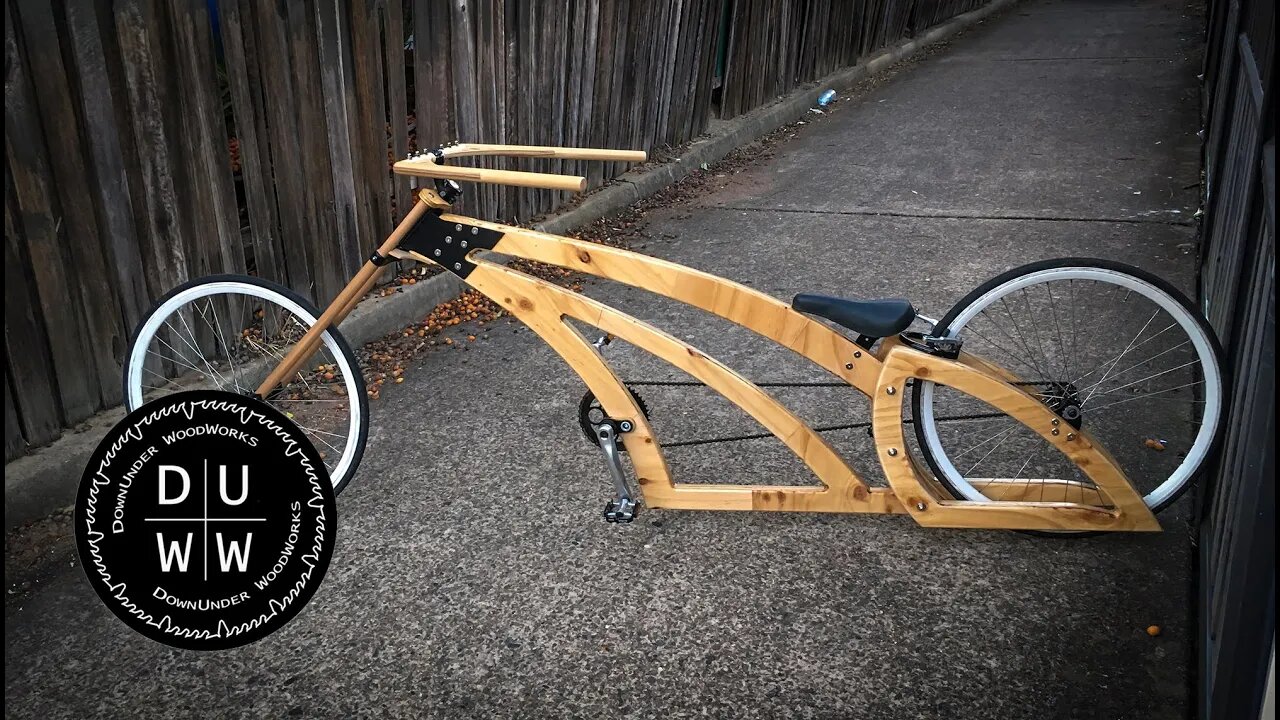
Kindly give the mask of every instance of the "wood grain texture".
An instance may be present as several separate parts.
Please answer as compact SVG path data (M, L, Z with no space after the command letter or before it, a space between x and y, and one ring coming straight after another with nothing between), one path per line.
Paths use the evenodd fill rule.
M6 232L13 231L13 241L22 243L13 252L29 258L35 295L46 332L56 389L56 401L61 423L69 425L83 420L97 408L97 395L92 362L75 304L67 301L70 281L66 272L70 262L65 249L63 230L57 220L57 199L44 143L33 140L42 137L30 78L22 61L11 7L6 6L5 43L6 76L5 81L5 134L8 193L12 193L12 209L7 208ZM30 301L15 292L19 286L6 285L6 305ZM40 388L33 384L29 392L38 393Z
M643 288L711 312L788 347L862 390L870 383L875 448L889 481L889 488L870 488L811 427L771 396L723 364L673 336L610 306L471 253L475 266L465 280L532 329L555 350L586 383L611 419L630 421L636 429L627 436L630 454L646 504L654 507L732 510L907 513L924 526L1056 530L1160 530L1159 525L1112 457L1085 432L1053 434L1061 421L1050 409L1012 383L1014 376L967 354L954 361L919 352L891 338L874 357L840 335L757 291L686 267L623 250L444 213L442 220L482 226L503 233L493 251L565 267ZM796 487L678 483L673 482L653 430L626 388L604 362L597 349L565 322L572 317L648 352L688 374L732 402L785 444L820 479L821 487ZM1045 483L1034 500L1013 481L985 478L992 503L952 500L914 458L904 436L902 400L910 378L928 379L970 394L1036 431L1084 472L1093 486L1072 482ZM441 202L430 193L422 193L423 206ZM400 252L423 262L433 262L428 256ZM840 363L845 356L858 362Z
M767 393L715 359L652 326L594 300L501 265L481 260L467 278L467 282L526 324L558 352L583 379L612 419L632 421L636 429L625 438L647 506L654 507L759 510L800 510L818 512L898 512L898 505L890 492L873 492L816 432ZM775 486L674 484L651 426L630 395L590 343L564 322L565 317L573 317L645 350L698 379L736 405L776 436L813 471L824 487L799 488Z
M103 20L93 0L67 0L65 7L66 27L69 38L71 72L79 78L78 109L83 120L85 134L92 139L87 149L92 161L87 167L89 187L114 276L114 290L118 298L125 330L135 327L150 306L141 251L141 243L131 201L128 163L116 111L125 96L125 90L117 74L111 72L106 49L103 42Z
M250 0L222 0L218 5L228 86L231 97L241 160L241 177L245 198L244 202L252 249L253 267L258 276L274 282L288 281L284 259L269 159L269 138L263 88L258 72L257 39L252 27L254 20L251 12L242 13L242 5Z
M891 487L917 522L930 527L972 527L1041 530L1105 530L1158 531L1161 527L1112 457L1083 430L1052 435L1057 415L1028 393L987 372L984 363L968 361L964 355L957 361L934 357L898 344L887 353L874 395L872 417L877 452ZM1064 502L1014 501L984 502L954 500L930 491L924 479L928 474L908 450L902 424L902 404L908 378L920 378L943 384L979 399L1029 427L1066 456L1093 482L1105 499L1105 505Z
M479 183L489 183L534 188L542 188L576 192L584 190L586 186L585 178L554 174L443 165L439 165L424 159L419 160L399 161L393 167L396 173L413 176L436 178Z
M11 384L20 390L10 399L16 415L12 430L20 440L13 450L24 450L27 443L38 447L59 437L62 426L53 373L54 367L44 340L45 330L40 323L39 308L30 281L30 268L21 244L22 236L18 225L20 212L11 188L6 188L4 278L7 300L5 304L5 340L6 388ZM12 458L7 446L6 459Z
M809 359L869 396L873 392L880 370L880 361L846 337L811 318L795 311L782 301L743 285L685 266L621 249L459 216L445 215L445 219L454 222L469 222L504 233L494 251L576 270L650 291L689 304L747 328Z
M43 133L49 152L47 158L53 181L49 188L57 198L58 224L64 232L72 264L67 269L71 282L63 288L65 301L77 303L83 322L76 331L87 336L89 346L97 351L89 354L95 408L118 404L122 396L119 380L123 357L115 350L124 346L129 333L123 326L105 245L100 235L83 168L81 133L70 84L60 49L56 19L48 12L48 3L32 0L22 0L11 4L24 39L25 64L33 78L30 87L42 118Z

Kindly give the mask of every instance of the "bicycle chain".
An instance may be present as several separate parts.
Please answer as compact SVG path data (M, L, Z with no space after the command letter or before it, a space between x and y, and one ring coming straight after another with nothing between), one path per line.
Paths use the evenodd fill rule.
M743 441L775 437L769 432L746 434L668 442L661 443L664 449ZM642 386L655 387L706 387L705 383L698 381L686 381L630 380L622 383L636 400L645 417L649 418L649 408L633 388ZM850 387L848 383L836 381L818 382L787 382L775 381L752 383L759 387ZM595 444L594 435L591 431L593 425L586 412L595 397L589 390L580 404L579 421L589 441ZM817 433L831 432L843 430L870 428L873 424L869 421L820 426L812 428ZM935 418L935 422L943 422L995 418L1005 416L1005 412L960 415ZM1022 381L1013 384L1020 385L1035 385L1040 383ZM902 423L913 423L915 419L907 418Z

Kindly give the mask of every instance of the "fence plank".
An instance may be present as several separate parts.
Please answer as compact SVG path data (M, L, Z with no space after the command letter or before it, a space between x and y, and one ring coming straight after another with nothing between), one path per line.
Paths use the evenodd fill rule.
M176 76L184 119L181 129L186 147L186 162L182 163L190 184L184 216L194 222L190 232L193 241L204 255L204 271L242 274L245 268L244 253L232 180L228 148L228 137L221 94L216 84L213 42L207 7L188 3L177 3L170 6L171 34L177 59Z
M453 82L450 13L450 6L436 0L414 0L414 57L416 139L418 149L428 149L456 138L456 126L452 101L454 95Z
M251 26L246 28L241 3L249 0L220 0L218 4L225 63L240 158L240 172L253 258L251 269L259 277L278 282L286 281L285 269L269 157L267 115L260 77L256 70L258 65L256 38ZM251 14L247 20L253 24Z
M43 137L27 71L17 40L12 6L7 6L5 29L5 58L7 70L5 84L5 140L9 182L17 204L16 237L21 236L25 243L18 254L30 258L37 298L46 327L62 423L69 425L87 418L97 407L98 390L93 383L93 362L80 329L80 320L74 303L68 301L70 280L66 272L69 262L64 253L65 229L59 228L51 184L52 178L42 141ZM10 289L6 285L6 307L11 301Z
M287 6L286 38L294 97L294 128L300 154L301 175L300 192L303 204L305 236L315 284L315 300L322 305L338 294L350 277L345 271L344 252L337 233L332 172L330 160L328 120L325 113L325 98L319 63L320 55L317 22L312 0L288 0ZM385 161L385 145L379 156ZM384 201L383 214L390 212ZM381 127L381 136L385 137L385 127ZM382 198L387 195L383 186Z
M99 18L93 0L67 0L64 7L69 41L69 55L78 81L79 99L78 110L83 120L86 136L93 139L87 145L92 162L85 168L91 178L89 189L113 272L113 290L119 302L125 329L134 328L150 305L140 250L140 242L129 193L129 178L118 132L116 107L123 99L124 90L109 73Z
M180 221L171 172L170 143L164 120L166 109L159 96L159 83L155 76L154 48L148 30L156 19L151 0L123 0L115 5L115 24L130 108L129 142L137 153L137 184L131 182L131 188L136 193L135 208L139 209L142 254L150 295L158 297L187 278L186 254L177 229Z
M382 55L381 24L377 0L358 0L351 4L351 46L355 81L356 115L361 131L358 137L353 138L353 156L364 180L361 211L371 214L373 236L379 239L386 237L391 232L389 169L387 163L387 147L385 97Z
M52 364L45 341L46 332L37 313L38 306L30 282L30 274L22 244L16 199L10 191L10 179L6 173L5 228L5 339L6 383L12 382L19 391L13 399L15 421L12 428L6 428L8 458L8 437L11 430L31 445L42 445L58 437L62 423L59 411Z
M306 214L306 191L300 155L302 151L297 134L298 119L290 67L291 61L285 30L288 24L287 8L277 3L262 3L242 0L241 10L248 21L252 10L252 28L257 66L249 69L261 78L263 103L268 131L270 176L274 178L274 184L282 250L286 271L287 284L293 289L315 300L317 287L313 268L316 260L307 241L309 225Z
M59 218L71 238L70 253L73 262L71 295L79 302L87 333L100 405L111 406L121 401L121 359L116 353L126 344L128 335L122 325L117 297L113 290L108 265L91 204L83 201L90 194L83 170L79 126L60 50L61 43L52 13L46 3L35 0L21 0L15 3L19 28L23 35L24 56L32 78L40 79L32 85L41 116L60 210Z
M405 52L405 27L401 0L387 0L383 16L383 25L385 49L385 68L392 156L394 160L404 159L408 152L408 132L407 128L408 104L406 93ZM406 213L411 202L410 185L403 179L392 178L388 169L387 174L390 183L395 215Z
M5 383L5 430L6 438L5 457L6 463L20 456L25 452L26 446L22 433L19 417L14 402L14 393L12 389L12 382L6 372Z
M360 213L359 195L356 188L357 168L352 144L359 132L354 116L356 112L354 85L351 81L353 70L349 43L350 37L344 0L316 2L315 11L320 79L323 97L327 149L332 187L333 218L337 268L343 278L354 275L366 254L366 248L377 241L369 213Z

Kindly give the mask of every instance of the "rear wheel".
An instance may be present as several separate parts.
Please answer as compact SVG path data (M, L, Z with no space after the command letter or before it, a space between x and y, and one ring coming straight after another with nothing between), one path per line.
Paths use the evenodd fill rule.
M321 315L308 300L280 285L249 276L216 275L191 280L162 297L138 327L128 350L124 371L125 406L131 411L153 398L187 389L212 388L250 395ZM263 398L296 423L321 453L337 493L351 480L362 456L368 429L368 402L363 377L353 352L334 327L324 331L320 348L304 368Z
M1159 512L1183 494L1208 456L1219 431L1224 393L1219 350L1214 334L1192 303L1173 286L1139 268L1098 259L1069 258L1035 263L1009 271L983 284L955 305L938 324L934 334L963 340L963 350L1009 371L1023 387L1060 415L1065 431L1082 428L1111 453L1152 512ZM917 381L912 398L916 432L923 457L940 482L957 498L981 503L1008 496L1012 489L1020 499L1107 505L1104 495L1068 459L1029 428L975 398L936 383Z

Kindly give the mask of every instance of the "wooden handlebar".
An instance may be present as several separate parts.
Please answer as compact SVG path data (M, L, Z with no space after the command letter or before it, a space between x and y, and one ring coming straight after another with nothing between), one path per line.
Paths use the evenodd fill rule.
M428 156L399 161L392 166L395 173L433 178L541 188L581 193L587 185L585 177L532 172L499 170L437 164L434 157ZM642 162L648 157L644 151L538 146L459 144L441 149L444 157L500 156L519 157L531 157L607 161Z
M626 150L545 146L496 145L477 144L462 144L442 149L445 157L460 157L480 155L491 155L515 157L536 157L604 161L643 162L647 159L647 152L638 150Z
M586 177L530 172L498 170L479 168L439 165L429 159L399 161L393 165L393 170L400 174L455 180L580 192L586 188Z

